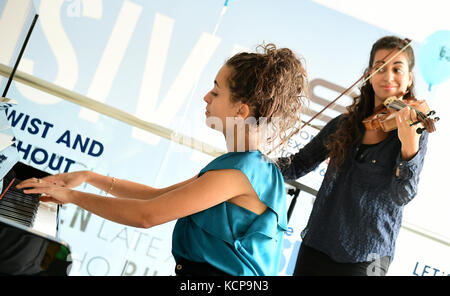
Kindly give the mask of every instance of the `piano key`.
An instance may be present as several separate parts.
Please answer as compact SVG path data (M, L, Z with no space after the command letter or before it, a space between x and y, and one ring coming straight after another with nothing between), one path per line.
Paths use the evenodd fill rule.
M15 186L21 181L15 178L15 172L8 173L8 177L3 181L9 184L13 181L11 185L7 188L5 188L6 192L5 191L1 200L0 198L0 216L13 220L21 224L29 227L33 227L35 217L39 207L39 198L35 195L27 195L21 190L16 189Z
M6 218L6 219L14 221L25 226L30 227L32 226L32 222L28 220L25 220L20 217L19 217L10 211L3 211L1 208L0 210L0 217Z
M0 202L0 206L6 206L18 210L29 213L33 213L36 212L37 207L31 207L12 201L7 198L3 198Z
M33 204L27 204L20 201L14 200L16 199L11 199L8 197L7 197L0 200L0 204L3 204L13 206L17 206L15 207L24 210L22 211L34 212L36 211L39 205L40 204L31 205Z
M33 229L47 234L54 237L58 237L58 220L57 216L58 210L58 205L54 203L49 203L51 202L46 203L42 202L39 205L35 218L33 225Z
M32 225L33 225L34 217L37 215L34 213L24 212L17 209L8 207L4 205L0 204L0 210L2 211L0 215L2 214L4 215L8 214L11 216L13 216L27 221Z
M20 206L31 209L35 209L38 205L40 203L36 202L29 202L23 201L23 199L12 197L7 193L0 201L0 203L4 201L7 202L14 204L20 205Z
M14 192L12 191L8 191L4 196L3 198L8 198L6 199L17 201L15 202L21 203L34 207L38 204L39 204L39 198L30 196L23 193Z
M1 200L3 201L0 201L0 206L5 210L9 210L14 212L21 213L25 216L31 216L35 214L37 210L37 207L34 209L29 208L21 206L20 204L16 204L5 201Z
M13 168L7 173L3 179L3 192L10 185L7 192L4 194L2 199L25 206L36 209L35 217L32 223L22 221L22 225L26 224L30 228L54 237L58 237L58 205L53 203L41 203L37 194L25 194L22 189L15 188L15 186L23 180L34 177L41 178L48 176L48 173L44 172L20 162L17 162Z
M5 210L1 208L0 209L0 217L13 218L17 219L15 220L20 220L22 223L27 225L31 228L34 221L34 217L30 218L22 215L23 214L12 212L14 211Z

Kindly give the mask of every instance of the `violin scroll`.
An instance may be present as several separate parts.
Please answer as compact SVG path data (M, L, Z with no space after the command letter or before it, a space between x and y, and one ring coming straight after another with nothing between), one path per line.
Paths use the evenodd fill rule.
M425 130L427 130L427 132L431 133L435 131L436 131L435 125L434 123L438 121L439 121L440 118L438 117L432 118L431 119L427 113L427 118L425 118L423 122L425 127L421 128L420 127L415 131L419 134L423 134L421 133ZM412 126L421 122L420 121L416 121L418 122L411 123L411 127ZM430 113L433 112L433 114L436 112L432 111L430 111Z

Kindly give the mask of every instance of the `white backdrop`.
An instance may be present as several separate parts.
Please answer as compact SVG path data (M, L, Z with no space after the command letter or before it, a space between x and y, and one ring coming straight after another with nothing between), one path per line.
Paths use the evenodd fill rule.
M396 1L392 9L380 9L388 3L367 1L292 1L230 0L225 10L223 0L150 0L44 0L32 2L40 17L20 66L20 70L113 106L144 119L186 134L225 150L223 136L204 127L204 95L212 86L216 73L226 59L239 50L250 49L263 42L273 42L280 47L289 47L304 58L312 86L312 112L321 110L320 99L330 101L364 72L372 43L384 35L394 34L413 39L413 47L417 56L424 38L438 29L450 29L448 18L439 18L446 2ZM13 83L8 96L19 101L19 105L8 112L8 117L19 141L19 152L23 161L50 173L86 169L159 187L166 186L193 176L213 158L72 104L19 83ZM70 205L62 209L60 236L72 247L73 265L70 275L173 275L174 262L170 251L173 222L147 230L117 225ZM431 135L418 195L405 209L405 224L419 226L424 232L448 241L450 221L448 217L449 204L444 169L448 165L447 146L450 81L437 85L429 92L420 71L416 69L415 80L419 99L426 99L441 117L437 132ZM446 275L450 272L449 246L402 228L389 275ZM27 16L19 17L30 2L26 0L0 0L0 63L12 65L19 32L27 27ZM312 196L301 194L290 224L290 231L285 235L283 258L279 275L291 275L300 243L299 233L303 229L312 206ZM318 169L298 181L317 189L326 165L322 164ZM306 143L318 131L306 128L290 142L292 151ZM330 109L325 115L332 117L339 113ZM345 96L339 104L344 106L350 101ZM425 19L428 14L436 17ZM88 187L91 192L100 193Z

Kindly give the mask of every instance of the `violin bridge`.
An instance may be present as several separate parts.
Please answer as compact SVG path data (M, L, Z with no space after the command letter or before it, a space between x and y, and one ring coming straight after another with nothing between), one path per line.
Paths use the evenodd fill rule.
M397 98L396 96L390 96L392 97L388 97L383 103L387 108L389 107L395 109L395 110L399 110L405 107L405 103Z
M392 97L388 97L383 103L386 107L389 107L390 104L394 102L397 98L394 96L390 96Z

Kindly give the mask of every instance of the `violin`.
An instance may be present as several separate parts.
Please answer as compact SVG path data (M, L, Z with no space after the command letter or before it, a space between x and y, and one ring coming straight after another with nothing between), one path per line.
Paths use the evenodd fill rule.
M362 121L367 131L368 130L383 130L384 132L388 132L397 129L397 125L395 113L389 112L388 108L399 110L407 106L416 111L418 121L409 123L412 126L421 123L424 127L419 127L416 131L419 135L425 130L430 133L436 131L434 123L439 120L439 117L431 118L437 112L432 111L425 100L418 100L414 97L410 97L404 100L398 99L395 95L386 99L383 104L377 108L374 113Z

